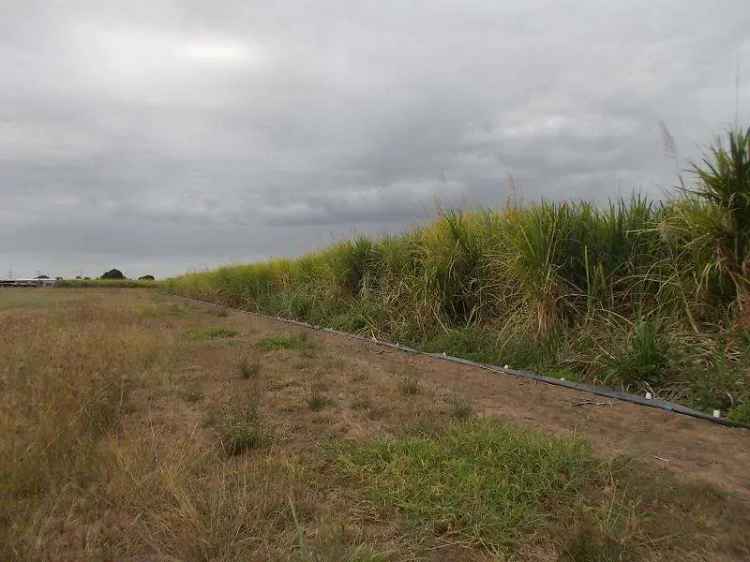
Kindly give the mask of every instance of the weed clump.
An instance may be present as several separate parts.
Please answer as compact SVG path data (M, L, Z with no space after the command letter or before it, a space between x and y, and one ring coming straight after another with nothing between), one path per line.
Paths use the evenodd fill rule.
M290 335L274 336L262 339L257 345L261 349L265 351L288 350L296 350L301 351L309 349L312 345L309 341L306 333L302 333L297 335Z
M669 366L669 346L656 321L652 320L638 320L635 325L631 336L626 348L619 356L615 356L610 362L608 370L609 378L621 381L624 385L641 384L658 385L663 381Z
M371 401L367 398L356 398L351 404L351 408L354 410L364 410L371 409L372 405Z
M232 456L243 454L252 450L267 446L271 440L270 434L260 419L257 403L251 402L250 404L239 406L230 405L212 416L212 424L216 426L219 433L221 446L227 455Z
M410 376L406 376L401 379L399 386L401 393L406 396L415 395L419 393L421 389L421 385L418 379Z
M306 402L310 410L317 412L333 404L333 401L324 394L320 388L312 387L306 401Z
M473 408L471 404L468 400L458 397L452 397L447 401L449 408L449 415L453 418L460 421L467 421L473 414Z
M260 361L252 361L247 357L243 357L239 365L240 377L246 380L254 378L259 374L261 367Z
M727 416L729 420L746 425L750 426L750 401L741 404L732 408L729 412Z

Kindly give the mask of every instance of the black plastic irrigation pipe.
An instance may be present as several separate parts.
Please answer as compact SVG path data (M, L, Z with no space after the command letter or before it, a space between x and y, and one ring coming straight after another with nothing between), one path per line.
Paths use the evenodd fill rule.
M732 421L726 418L712 416L679 404L657 399L649 399L636 395L590 384L580 383L545 376L529 371L506 368L451 356L444 353L430 353L400 344L340 331L325 327L310 324L306 322L239 309L232 309L250 315L278 321L305 328L324 332L386 347L408 353L430 357L436 359L478 368L498 374L508 375L588 393L604 397L692 417L723 426L750 429L750 425ZM180 296L185 299L221 307L226 306L214 302Z

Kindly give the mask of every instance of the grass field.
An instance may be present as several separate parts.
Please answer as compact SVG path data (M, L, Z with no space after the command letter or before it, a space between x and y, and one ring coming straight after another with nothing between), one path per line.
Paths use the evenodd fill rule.
M574 432L547 433L491 415L460 386L440 384L400 356L379 358L320 335L150 291L119 289L6 289L0 297L0 560L154 560L435 561L546 560L615 562L628 560L743 561L750 558L747 530L750 514L746 497L640 459L603 453Z

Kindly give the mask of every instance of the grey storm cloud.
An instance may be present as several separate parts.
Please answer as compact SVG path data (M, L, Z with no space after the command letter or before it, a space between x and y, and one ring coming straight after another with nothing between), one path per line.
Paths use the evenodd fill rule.
M636 0L631 2L430 0L424 2L290 1L286 2L155 0L143 2L5 0L0 31L0 276L11 268L18 274L96 274L115 265L132 275L154 273L164 275L231 262L298 254L360 232L396 232L433 216L438 206L490 206L502 204L512 190L525 199L591 198L602 201L637 190L658 197L673 184L676 172L722 129L748 116L750 48L750 14L745 1ZM664 141L663 122L675 140L676 155Z

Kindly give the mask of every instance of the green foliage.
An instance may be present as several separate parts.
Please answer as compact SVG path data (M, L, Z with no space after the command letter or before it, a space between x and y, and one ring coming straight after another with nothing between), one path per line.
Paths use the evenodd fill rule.
M445 353L450 356L459 357L479 362L494 363L498 361L499 356L496 340L497 336L488 330L474 327L453 329L437 335L426 342L423 346L423 350L434 353Z
M750 426L750 401L747 401L732 408L729 412L727 417L732 421Z
M669 344L663 335L657 322L653 320L639 319L635 324L626 347L622 352L610 361L608 372L610 378L621 382L626 385L644 383L655 385L662 382L669 364Z
M100 279L105 280L121 280L126 279L125 275L121 271L117 269L112 269L102 274Z
M747 370L743 372L735 367L729 365L723 360L718 360L702 373L695 373L691 381L691 400L693 407L709 412L715 408L725 413L734 407L735 399L746 400L750 399L747 383Z
M362 480L376 504L384 507L395 506L418 523L431 526L434 533L447 533L464 541L485 546L494 550L508 550L529 528L539 530L552 518L549 510L556 504L572 503L594 470L588 447L580 441L550 438L536 433L519 430L488 420L452 425L447 431L433 438L410 437L394 440L381 440L343 450L338 460L346 472Z
M293 335L273 336L265 338L258 342L258 347L266 351L272 351L285 349L294 350L303 350L311 345L305 333L299 333L301 334Z
M748 267L750 267L750 130L731 130L727 135L727 144L720 139L712 146L700 164L693 164L693 172L697 181L693 187L684 189L684 198L676 202L669 211L661 227L664 234L675 248L678 260L687 266L684 271L692 278L696 293L703 293L703 300L711 297L724 304L747 294L750 282Z
M703 161L702 165L693 165L694 172L700 180L694 192L699 197L705 200L710 204L727 211L730 219L726 233L727 239L720 242L727 243L727 249L730 253L732 274L743 274L748 256L748 243L750 243L750 129L744 131L739 129L728 132L728 147L720 140L710 148L709 154Z

